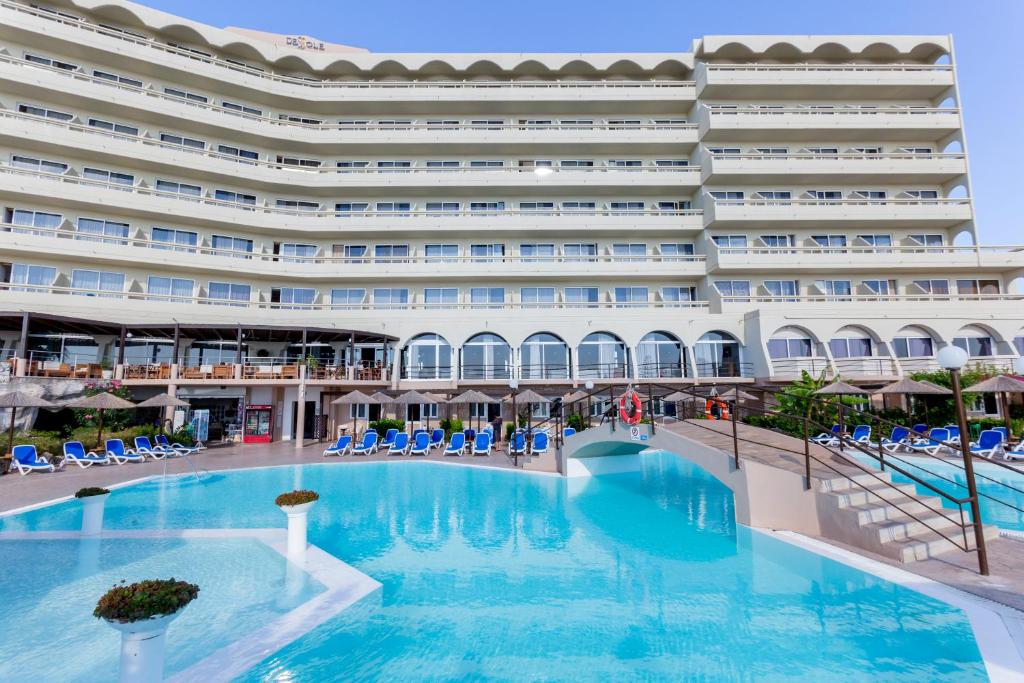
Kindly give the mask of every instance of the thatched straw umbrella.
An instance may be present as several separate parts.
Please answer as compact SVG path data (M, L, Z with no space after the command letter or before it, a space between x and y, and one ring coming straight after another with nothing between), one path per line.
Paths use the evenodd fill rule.
M67 408L92 409L98 412L97 444L102 443L102 435L104 412L108 410L133 409L138 407L133 403L108 392L103 392L90 396L86 396L76 399L63 405Z
M414 390L410 390L391 400L398 405L414 405L435 404L439 402L432 396ZM428 414L426 420L426 428L429 432L430 426L430 419Z
M479 391L470 389L447 401L450 404L461 404L490 403L494 401L491 397ZM478 412L477 419L477 431L480 431L480 417ZM495 437L496 441L499 437L496 433Z
M9 408L11 412L10 415L9 438L7 450L8 453L12 452L13 446L16 412L18 408L27 408L34 407L54 409L60 407L38 396L33 395L23 391L17 390L0 395L0 409L5 408Z
M169 408L190 407L189 402L166 393L160 393L137 404L136 408ZM165 418L162 417L159 423L159 431L163 435Z
M876 391L874 393L885 395L901 395L912 396L917 395L921 396L926 395L953 395L951 390L931 383L918 381L909 378L905 378L894 383L887 385ZM928 406L925 402L925 423L929 422L928 415Z
M342 405L377 404L380 402L373 396L369 396L358 390L354 390L343 396L332 401L330 405ZM355 440L357 435L356 431L358 411L353 411L352 439Z
M815 391L814 395L833 396L840 397L846 395L867 395L867 391L839 380L837 380ZM838 419L840 443L840 451L843 447L843 437L845 433L843 405L841 398L837 399L838 411Z
M1000 409L1003 414L1008 437L1012 436L1012 425L1009 414L1008 394L1013 393L1024 394L1024 382L1011 376L1003 375L998 375L962 390L966 393L998 393L1000 402Z

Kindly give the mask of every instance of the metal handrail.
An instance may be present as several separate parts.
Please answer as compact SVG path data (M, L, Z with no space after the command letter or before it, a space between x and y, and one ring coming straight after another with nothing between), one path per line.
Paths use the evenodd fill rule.
M875 199L869 198L855 198L847 197L832 199L826 199L795 197L784 199L750 198L738 199L719 199L706 195L716 206L859 206L863 205L874 206L897 205L901 206L936 205L950 205L955 206L971 204L971 198L938 197L932 198L892 197Z
M719 254L727 256L734 255L774 256L800 254L866 254L875 255L892 253L901 254L974 254L980 251L990 253L1015 253L1024 252L1024 246L1016 245L943 245L939 246L911 245L888 245L884 246L864 245L848 245L844 247L835 247L818 245L810 246L761 246L757 244L745 247L724 247L716 245L714 247Z
M822 72L845 71L910 71L933 72L953 72L953 64L930 64L896 63L881 64L871 63L819 64L802 63L794 64L736 64L706 63L708 71L801 71Z
M888 105L873 107L858 105L845 105L833 107L795 106L774 107L754 105L743 105L732 107L721 105L712 105L704 104L705 109L711 114L726 115L748 114L763 115L794 114L828 116L840 114L867 115L958 115L960 110L954 107L912 107L904 105Z
M965 153L912 153L890 152L871 154L856 152L841 152L824 154L810 153L743 153L711 152L707 155L713 160L774 161L789 161L798 160L821 161L850 160L948 160L962 160L967 158Z

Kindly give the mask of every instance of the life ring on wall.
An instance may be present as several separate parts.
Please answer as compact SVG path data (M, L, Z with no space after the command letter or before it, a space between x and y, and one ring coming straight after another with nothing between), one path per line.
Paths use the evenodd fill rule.
M730 420L731 418L728 404L723 400L710 398L706 400L705 411L705 417L710 420Z
M635 390L629 389L619 398L619 416L621 420L627 424L632 425L639 424L642 418L642 402Z

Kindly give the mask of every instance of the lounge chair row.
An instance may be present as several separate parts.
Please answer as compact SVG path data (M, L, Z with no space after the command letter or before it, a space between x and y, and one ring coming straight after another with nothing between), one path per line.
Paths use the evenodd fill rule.
M871 441L871 427L867 425L857 425L852 434L843 438L844 443L859 444L872 450L881 449L891 454L902 451L910 453L923 453L930 456L959 451L956 447L960 439L960 429L954 425L930 429L925 425L916 425L912 430L902 427L894 427L888 438L882 438L880 443ZM1004 426L981 431L977 442L970 442L970 450L975 455L990 459L1001 453L1006 460L1024 460L1024 440L1014 448L1009 448L1009 432ZM840 445L839 428L836 424L829 433L822 433L811 440L825 446L836 447Z
M381 441L376 431L369 430L364 433L362 441L356 444L351 435L343 435L331 446L324 450L323 456L339 456L348 455L363 456L385 451L390 455L427 455L430 451L441 448L446 456L460 456L467 452L480 456L488 456L495 446L492 434L492 430L488 428L474 435L474 439L468 439L466 432L454 432L446 443L443 429L435 429L428 434L425 430L417 430L413 435L390 428ZM526 453L526 439L525 432L518 432L509 444L509 455L521 455ZM539 431L533 435L532 452L537 455L547 451L549 440L547 433Z
M102 454L87 450L80 441L70 441L63 444L64 464L75 464L84 469L94 465L126 464L130 462L144 462L146 458L159 459L192 455L199 452L202 448L170 442L166 436L157 435L155 446L148 437L134 437L134 449L126 448L121 439L109 439L105 441L105 450ZM30 444L15 445L12 451L12 465L22 476L31 472L54 472L57 468L44 456L38 455L36 447Z

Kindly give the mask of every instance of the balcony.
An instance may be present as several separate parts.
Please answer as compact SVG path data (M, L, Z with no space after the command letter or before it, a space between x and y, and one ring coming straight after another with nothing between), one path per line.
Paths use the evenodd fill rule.
M929 99L939 98L955 85L953 65L900 63L882 64L865 63L855 64L717 64L698 63L696 70L696 90L701 98L753 99L758 98L784 99L801 98L842 99L871 98Z
M770 372L770 380L788 382L800 379L804 371L813 376L818 376L824 371L828 377L842 377L847 380L878 381L894 379L900 375L895 360L888 357L873 357L830 359L823 357L808 357L806 358L769 358Z
M488 111L563 111L573 103L586 103L586 110L667 112L679 110L680 104L694 101L697 95L694 81L657 80L445 80L427 81L317 80L274 74L236 62L231 62L84 21L77 21L6 0L0 3L0 21L11 31L17 31L21 42L32 44L61 41L105 50L141 73L157 72L172 82L181 80L183 75L215 82L218 93L257 100L269 96L279 98L310 112L321 110L338 114L415 108L420 111L455 112L479 112L483 104Z
M848 198L829 200L800 198L784 200L746 199L725 199L713 200L709 198L705 203L704 216L705 227L729 229L752 228L812 228L827 223L831 229L855 228L882 225L893 228L945 229L961 225L973 217L970 199L952 198L923 199L913 198L864 199Z
M719 105L700 107L697 118L701 139L707 142L762 142L767 139L776 142L801 141L818 142L822 140L858 142L866 142L920 140L937 141L961 129L960 110L953 108L890 106L791 106L749 105L730 107Z
M865 154L859 153L815 154L790 153L777 155L761 154L705 154L701 162L702 182L720 184L776 183L785 184L813 184L831 182L939 185L946 183L967 173L966 155L959 153L918 154L898 153Z
M921 273L924 260L945 272L1024 273L1024 246L953 246L927 247L907 244L881 247L865 244L842 247L823 247L819 245L784 247L771 247L755 244L748 247L721 247L709 241L708 246L708 273L743 273L790 272L813 273L850 272Z
M851 309L850 315L868 315L879 317L885 313L921 317L922 306L932 306L928 310L934 310L935 303L940 303L945 314L967 318L977 317L980 304L984 304L987 309L999 310L1009 314L1016 312L1024 301L1024 294L898 294L886 295L864 294L837 295L809 294L778 296L761 295L741 296L723 296L712 290L709 300L709 310L713 313L734 313L763 308L786 307L787 313L802 308L809 314L834 314L847 307Z

